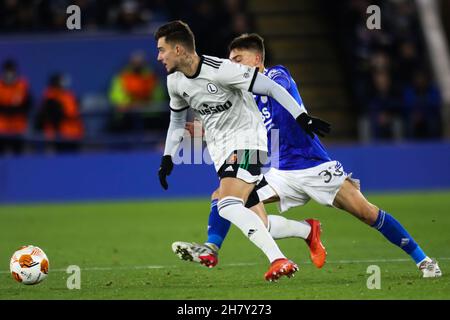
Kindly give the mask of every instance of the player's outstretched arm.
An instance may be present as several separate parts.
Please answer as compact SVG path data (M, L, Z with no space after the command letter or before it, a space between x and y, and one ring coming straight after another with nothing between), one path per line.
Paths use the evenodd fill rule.
M308 115L305 108L299 105L295 99L289 94L287 90L274 81L259 72L256 77L251 91L258 95L270 96L276 100L295 118L297 122L304 130L308 134L313 138L315 133L316 134L322 137L330 132L330 124L318 118L315 118Z
M168 184L166 178L171 172L173 168L173 163L172 158L175 154L178 149L179 145L183 138L186 120L187 110L180 111L171 111L169 128L167 134L164 153L158 173L160 183L162 187L166 190L168 189Z

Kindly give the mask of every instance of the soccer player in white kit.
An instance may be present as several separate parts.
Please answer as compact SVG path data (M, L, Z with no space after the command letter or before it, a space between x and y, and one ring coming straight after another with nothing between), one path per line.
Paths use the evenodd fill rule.
M244 206L250 193L262 178L261 168L267 153L267 133L252 93L273 97L285 108L306 132L319 134L328 133L330 125L322 120L308 116L306 112L287 91L275 82L258 72L258 68L245 66L223 59L207 56L198 56L195 50L194 36L188 25L180 21L173 21L160 27L155 34L158 50L158 59L165 67L168 72L167 85L170 101L171 116L164 153L158 175L164 189L168 188L166 177L171 173L173 166L172 158L175 154L182 139L186 121L187 109L191 108L200 119L205 130L205 137L210 154L220 179L218 209L221 216L236 225L268 258L271 264L264 278L269 281L276 280L282 276L291 276L298 270L298 266L284 256L259 217Z
M305 205L311 198L323 205L332 206L346 211L377 230L389 241L400 248L412 258L424 278L442 277L442 273L436 260L429 257L399 221L390 214L370 203L359 190L359 181L351 178L351 174L347 174L340 163L331 159L317 137L304 134L290 115L271 98L257 96L255 99L266 124L269 146L272 139L271 130L279 130L279 150L271 148L279 160L276 167L272 167L265 175L266 181L260 182L249 197L246 206L261 217L274 239L293 237L306 239L310 250L311 261L319 268L324 265L326 254L325 249L313 239L320 240L320 232L313 232L317 224L312 218L301 222L274 215L267 216L264 208L259 201L266 203L279 200L279 211L283 212L293 207ZM303 104L297 85L287 69L281 65L264 68L264 40L257 34L243 34L232 41L230 45L230 60L257 68L286 88L299 104ZM171 248L181 259L200 263L208 267L214 267L218 261L218 252L228 232L230 222L217 215L214 202L217 197L216 190L212 196L211 209L208 225L208 240L203 244L176 241ZM303 135L303 139L298 138Z

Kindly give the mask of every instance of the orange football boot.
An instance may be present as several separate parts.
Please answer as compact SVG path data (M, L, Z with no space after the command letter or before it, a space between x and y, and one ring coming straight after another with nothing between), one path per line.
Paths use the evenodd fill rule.
M314 265L318 268L322 268L326 261L326 257L327 253L325 248L322 243L320 238L321 232L321 224L319 220L311 219L304 220L311 225L311 231L307 239L305 240L308 245L310 249L310 258Z
M276 281L282 276L293 277L295 272L299 270L298 266L293 262L285 258L279 258L281 259L277 259L271 263L269 270L265 273L265 280L272 282L272 281Z

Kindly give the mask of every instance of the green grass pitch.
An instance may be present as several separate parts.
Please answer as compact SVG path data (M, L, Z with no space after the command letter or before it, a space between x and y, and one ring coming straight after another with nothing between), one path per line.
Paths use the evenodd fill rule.
M236 227L232 228L220 254L219 266L212 269L179 260L171 251L171 243L177 240L202 242L205 238L209 199L190 200L152 201L6 206L0 206L0 299L253 299L450 299L450 192L423 193L380 195L369 195L369 200L397 217L429 255L437 258L444 275L439 279L422 279L414 264L403 251L387 242L380 234L346 213L330 208L322 207L312 202L302 208L295 208L285 215L290 218L301 219L317 216L323 223L323 240L328 252L327 264L319 271L309 261L307 247L300 239L286 239L278 241L283 252L300 265L300 270L293 279L282 278L278 283L267 283L262 277L268 266L267 259ZM48 278L39 285L27 286L15 282L9 273L9 259L16 248L28 244L38 245L49 255L50 271ZM66 285L69 275L66 270L70 264L81 267L81 290L69 290ZM381 289L367 289L368 276L367 268L371 265L378 265L381 271ZM276 205L268 205L268 212L276 213Z

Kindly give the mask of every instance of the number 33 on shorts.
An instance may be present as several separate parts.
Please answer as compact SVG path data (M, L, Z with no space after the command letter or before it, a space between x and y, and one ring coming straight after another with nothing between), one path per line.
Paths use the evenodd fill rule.
M334 166L331 166L327 169L325 169L319 172L319 175L323 177L325 183L330 183L330 182L333 178L334 177L339 177L343 175L344 175L343 167L341 163L337 162L336 163Z

